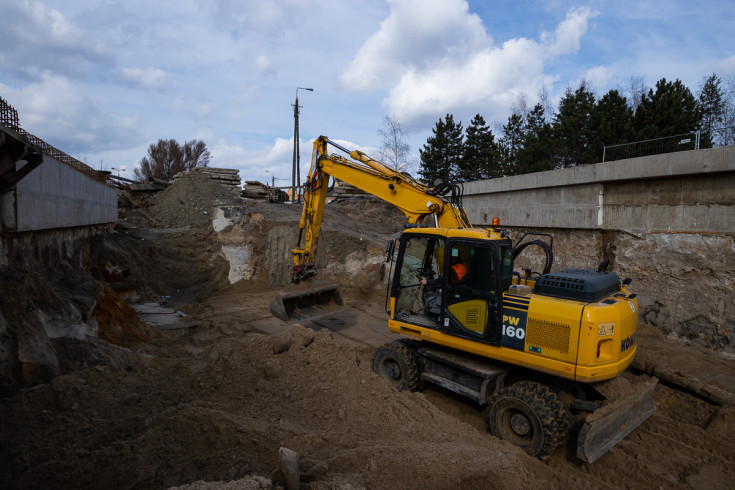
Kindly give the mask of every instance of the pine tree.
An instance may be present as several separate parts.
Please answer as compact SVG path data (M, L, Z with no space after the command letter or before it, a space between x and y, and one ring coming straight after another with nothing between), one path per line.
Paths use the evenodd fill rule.
M569 167L592 162L584 161L588 149L590 136L590 115L595 105L595 95L589 90L586 82L582 81L575 91L568 87L559 104L559 109L553 123L554 139L556 144L555 167L560 168Z
M419 150L421 162L418 174L429 186L434 186L435 182L440 181L446 183L451 182L458 174L463 151L463 130L461 122L456 124L451 114L447 114L444 121L440 118L433 130L433 136L428 138L423 148Z
M464 153L459 165L458 179L463 182L468 181L486 179L501 176L498 161L498 146L495 140L492 132L481 115L477 113L466 130L466 135L464 145Z
M604 147L633 141L636 137L633 125L633 111L625 98L616 90L611 90L599 99L590 116L590 137L589 146L585 158L586 163L597 163L603 161Z
M523 147L519 155L519 167L520 173L528 173L549 170L553 168L554 143L552 137L552 129L550 124L546 122L544 104L538 103L528 112L525 125L523 129L524 134Z
M692 132L700 128L702 119L701 110L690 90L679 80L668 82L663 78L656 83L656 90L650 89L648 93L644 95L635 113L635 125L638 139L652 139L678 135Z
M500 141L501 169L501 175L504 176L516 175L522 173L520 162L520 156L525 138L523 118L520 114L514 113L508 119L508 123L502 127L503 135Z

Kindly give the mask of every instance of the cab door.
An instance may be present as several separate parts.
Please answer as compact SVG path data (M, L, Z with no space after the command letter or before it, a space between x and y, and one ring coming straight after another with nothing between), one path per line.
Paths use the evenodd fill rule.
M445 246L443 296L442 300L443 310L441 330L445 333L500 346L502 329L501 278L497 246L491 242L451 241ZM466 270L465 274L461 277L455 272ZM456 264L464 264L464 268Z

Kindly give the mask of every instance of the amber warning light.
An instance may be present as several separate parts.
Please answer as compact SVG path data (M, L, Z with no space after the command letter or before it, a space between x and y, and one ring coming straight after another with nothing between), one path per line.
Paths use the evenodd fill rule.
M500 220L498 217L494 217L492 220L492 225L493 227L497 227L500 226Z

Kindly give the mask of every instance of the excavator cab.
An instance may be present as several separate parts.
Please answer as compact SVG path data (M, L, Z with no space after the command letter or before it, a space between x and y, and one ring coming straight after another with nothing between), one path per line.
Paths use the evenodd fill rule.
M480 240L464 237L455 230L441 229L428 229L404 234L400 241L395 273L392 281L390 297L396 300L391 319L422 327L432 328L444 333L493 345L500 345L502 329L502 293L510 284L512 278L511 263L511 245L509 240Z

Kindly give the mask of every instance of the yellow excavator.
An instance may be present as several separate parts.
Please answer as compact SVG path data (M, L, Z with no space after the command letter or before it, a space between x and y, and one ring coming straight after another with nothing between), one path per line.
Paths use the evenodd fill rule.
M330 178L349 183L398 207L407 217L406 229L388 245L383 271L388 270L387 327L401 337L378 348L373 360L373 369L399 390L416 391L431 383L486 405L487 431L524 449L530 455L546 458L566 442L571 432L577 435L577 458L592 463L654 413L653 394L657 380L631 381L619 376L630 365L636 352L637 296L627 291L628 279L622 281L602 264L597 270L573 269L551 272L553 237L526 240L526 234L514 244L508 230L502 229L496 218L488 228L473 228L461 203L461 186L440 184L430 188L405 173L398 172L359 151L350 151L321 135L314 143L311 165L306 182L298 245L293 254L292 282L308 281L317 274L316 253ZM280 295L271 302L271 313L286 321L301 321L332 313L343 303L335 284ZM514 272L514 261L529 244L540 247L547 255L542 272ZM350 158L328 152L328 144L346 153Z

